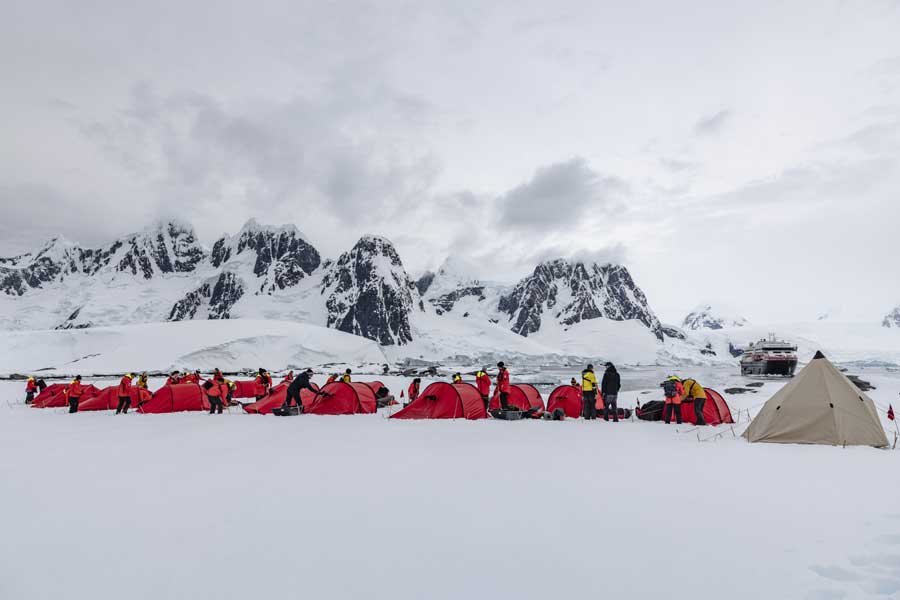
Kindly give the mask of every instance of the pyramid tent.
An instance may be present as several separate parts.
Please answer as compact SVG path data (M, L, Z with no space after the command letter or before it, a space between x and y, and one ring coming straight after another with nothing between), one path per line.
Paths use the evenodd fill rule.
M390 417L394 419L444 419L463 418L472 420L486 418L487 414L483 400L476 387L468 383L451 384L446 382L436 382L429 385L413 402Z
M768 400L743 435L749 442L803 443L807 444L888 446L888 441L873 401L858 388L818 351L813 360L788 384Z

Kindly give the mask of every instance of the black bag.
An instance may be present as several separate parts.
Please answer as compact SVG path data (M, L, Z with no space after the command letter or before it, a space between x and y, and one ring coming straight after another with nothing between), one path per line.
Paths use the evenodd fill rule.
M204 389L209 390L213 387L213 383L211 381L207 380L208 381L205 381L203 385Z
M663 417L663 411L666 404L662 401L650 401L642 405L638 410L637 415L639 419L647 421L660 421Z
M677 388L675 380L667 380L662 383L663 388L665 397L669 398L673 398L677 396Z

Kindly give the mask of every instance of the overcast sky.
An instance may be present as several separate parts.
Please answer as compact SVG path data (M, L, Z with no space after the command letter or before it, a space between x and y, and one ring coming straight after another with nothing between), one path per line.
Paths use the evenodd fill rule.
M9 254L31 248L58 233L83 244L99 244L171 215L193 223L204 242L237 230L249 216L270 224L295 223L325 255L337 255L366 232L392 238L411 273L437 267L449 254L473 260L483 278L513 280L544 259L560 256L620 261L627 265L662 319L675 322L697 303L727 304L753 321L811 319L828 310L843 318L879 318L900 301L900 0L777 2L523 2L302 2L54 2L4 0L0 25L0 253Z

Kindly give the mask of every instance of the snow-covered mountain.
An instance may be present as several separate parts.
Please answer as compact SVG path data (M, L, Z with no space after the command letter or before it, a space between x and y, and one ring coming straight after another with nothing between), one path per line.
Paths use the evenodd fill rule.
M543 262L516 284L482 281L471 276L478 269L456 257L449 257L439 269L414 281L408 274L395 247L385 238L367 235L335 260L323 260L316 248L294 226L270 227L250 220L236 234L222 236L208 249L200 245L191 227L181 223L160 223L99 248L87 249L61 239L52 240L35 253L0 260L0 330L79 329L170 321L252 319L303 323L342 331L370 339L391 350L391 359L502 355L605 355L597 340L615 347L620 356L648 363L695 352L689 340L665 338L663 328L625 266L561 260ZM629 343L636 335L642 342Z
M363 236L351 250L343 254L327 268L322 281L321 295L325 296L328 313L327 326L377 341L383 345L403 344L412 340L409 318L412 310L424 310L416 287L404 268L401 259L390 241L378 236Z
M683 321L682 327L689 330L697 330L706 329L717 330L727 328L747 326L748 321L743 317L729 310L714 307L708 304L705 305L699 305L688 314Z
M893 328L900 328L900 306L897 306L890 312L885 316L882 322L882 327Z
M661 324L649 306L645 295L634 282L626 268L620 265L606 264L586 264L580 261L571 262L560 259L542 263L536 267L533 273L519 282L510 292L499 299L498 310L507 317L513 331L525 336L538 332L549 323L561 326L569 326L591 319L604 318L616 321L636 320L642 323L662 342L663 336Z

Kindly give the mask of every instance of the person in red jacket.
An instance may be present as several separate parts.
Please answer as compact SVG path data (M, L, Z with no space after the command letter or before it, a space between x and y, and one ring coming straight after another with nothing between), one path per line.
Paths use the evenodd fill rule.
M407 391L410 403L416 400L419 396L421 379L416 377L409 386Z
M284 377L283 382L286 383L290 384L294 379L294 374L293 370L290 370Z
M165 382L165 385L176 385L182 383L181 373L177 370L172 372Z
M485 368L476 372L476 386L481 396L487 411L489 408L490 399L491 379L486 368Z
M501 361L497 363L498 373L496 381L496 390L498 393L501 406L504 409L508 409L508 401L510 385L509 373L505 366L505 363Z
M185 378L185 382L190 383L199 384L201 381L201 373L199 369L193 372L188 374Z
M118 396L118 403L115 415L122 413L126 414L131 402L132 373L126 373L120 381L117 392Z
M69 413L77 413L79 400L83 393L83 388L81 382L81 376L77 374L74 379L64 391L64 395L66 396L69 406Z
M37 390L37 385L34 377L28 377L26 384L26 404L32 404Z
M220 369L216 369L212 378L208 379L202 385L207 395L210 406L210 414L218 413L222 414L224 406L224 398L223 394L224 378L219 370ZM227 396L227 387L224 392Z
M271 387L271 375L263 368L259 368L258 373L255 379L256 395L256 400L259 401L267 396Z

